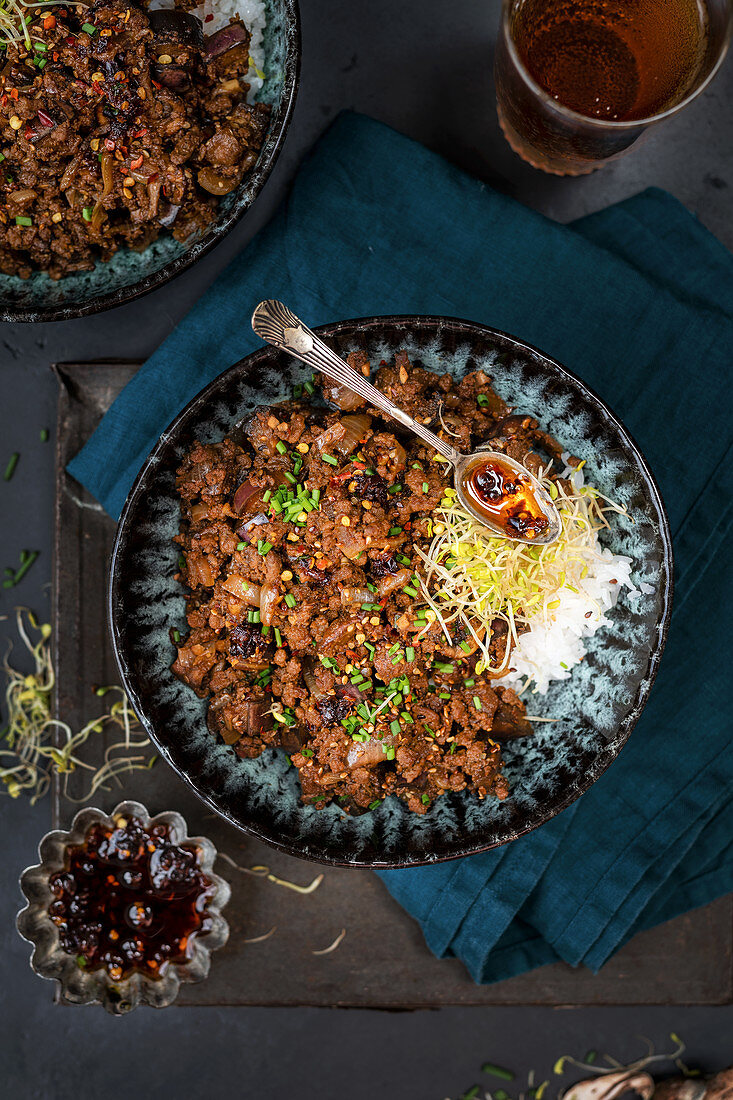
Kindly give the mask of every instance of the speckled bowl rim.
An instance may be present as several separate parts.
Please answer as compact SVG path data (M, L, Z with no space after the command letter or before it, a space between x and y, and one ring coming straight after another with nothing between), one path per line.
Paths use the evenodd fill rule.
M256 165L244 180L252 192L248 202L239 204L235 202L227 216L207 230L204 238L154 272L137 283L106 292L80 306L61 305L44 308L36 306L7 307L0 304L0 321L16 323L41 323L72 320L96 314L120 306L144 296L180 275L219 244L256 201L272 171L282 149L292 116L299 87L301 52L301 30L298 0L282 0L290 29L287 39L287 46L284 66L283 97L272 119L270 129Z
M215 391L223 379L245 367L250 370L277 353L267 345L234 364L202 389L172 420L144 462L129 492L119 520L110 561L107 598L107 615L114 656L123 686L144 728L166 762L206 805L236 829L290 855L324 865L385 870L427 865L454 860L502 846L546 824L573 803L595 783L616 758L631 734L643 710L656 677L667 638L672 608L673 586L673 547L668 517L657 482L643 454L630 433L598 394L575 374L537 347L499 329L459 318L434 315L386 315L344 320L313 329L324 339L346 332L363 333L389 325L415 329L440 329L485 340L499 339L510 343L518 351L527 353L573 386L609 420L634 458L659 519L659 534L663 551L660 569L660 596L661 612L655 624L655 637L645 672L641 677L632 703L621 725L624 734L613 747L601 753L563 799L522 828L511 830L502 840L456 848L453 852L420 858L413 856L379 860L351 859L329 854L306 853L294 843L280 840L263 829L240 820L204 791L174 762L168 748L146 716L144 707L135 689L125 655L118 644L114 618L114 594L117 565L129 515L133 512L138 493L144 492L148 471L158 466L160 452L176 433L180 421Z
M151 815L143 803L127 798L108 813L96 807L85 806L76 813L68 829L51 830L38 843L39 862L24 869L18 882L27 904L16 915L16 928L23 939L32 944L34 949L29 960L31 968L39 976L57 983L58 995L63 1004L77 1005L100 1004L113 1015L123 1015L142 1005L158 1008L167 1007L177 999L181 985L203 981L209 973L212 952L225 945L229 936L229 926L222 913L231 896L230 884L213 870L218 850L206 836L189 836L186 820L178 811L170 810ZM120 816L139 819L147 829L159 824L167 825L176 844L197 849L197 864L215 888L206 907L212 926L204 936L195 935L193 951L187 962L170 964L164 976L154 979L137 970L123 980L115 981L104 970L80 971L73 956L60 946L58 929L47 913L51 898L50 875L64 868L67 848L83 843L93 824L112 826Z

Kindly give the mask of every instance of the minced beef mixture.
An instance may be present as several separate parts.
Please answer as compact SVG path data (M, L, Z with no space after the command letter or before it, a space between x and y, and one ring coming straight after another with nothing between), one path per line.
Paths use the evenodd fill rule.
M255 162L269 123L269 107L248 104L249 34L241 22L234 21L211 36L205 36L201 22L187 11L147 11L133 3L99 0L90 5L28 7L27 41L21 36L2 51L0 86L0 272L25 277L40 269L57 279L71 272L89 270L124 245L140 251L165 230L182 242L203 229L215 216L219 197L233 190Z
M194 445L176 475L182 510L180 581L188 586L188 637L171 632L179 652L172 671L202 697L210 697L209 726L242 757L257 757L267 745L285 747L299 772L304 800L321 806L336 797L347 810L371 809L392 793L420 814L443 792L469 790L481 797L506 798L499 741L532 732L517 694L475 671L479 657L474 640L454 631L450 645L421 587L422 563L414 548L427 552L433 533L433 514L450 482L434 451L349 391L317 377L329 407L311 405L312 383L297 388L291 401L257 410L238 441ZM557 446L530 417L513 415L480 370L468 374L459 382L413 365L399 352L393 365L382 364L373 382L394 402L466 451L483 441L536 469L541 461L536 451L557 452ZM499 664L507 645L506 624L496 620L491 639L492 658ZM371 367L363 354L350 355L351 366L368 376Z

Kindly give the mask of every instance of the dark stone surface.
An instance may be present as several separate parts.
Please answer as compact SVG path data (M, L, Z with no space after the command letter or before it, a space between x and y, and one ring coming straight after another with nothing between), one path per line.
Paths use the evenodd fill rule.
M709 90L690 108L658 130L629 157L590 177L570 181L545 177L522 164L502 141L494 113L491 68L499 0L454 0L449 6L434 0L302 1L304 48L301 93L285 149L255 209L224 244L174 283L128 307L83 320L49 326L0 326L2 453L22 452L14 480L0 483L3 564L16 563L21 548L41 549L41 557L17 590L0 590L0 615L21 601L48 615L53 481L53 445L39 443L39 429L53 426L56 394L50 361L145 356L155 347L225 264L270 217L306 149L340 108L353 107L395 125L496 186L563 222L654 185L668 188L729 247L733 247L733 65L729 60ZM626 1059L640 1054L640 1033L664 1047L672 1029L687 1039L691 1060L710 1070L733 1060L733 1008L582 1009L478 1008L404 1014L310 1009L174 1009L162 1014L142 1011L125 1020L113 1020L94 1008L82 1012L53 1007L50 988L27 968L27 948L14 931L13 918L20 900L15 883L20 868L34 860L36 841L48 826L50 807L3 800L0 917L3 969L0 1045L4 1094L22 1098L102 1098L124 1090L146 1098L174 1095L208 1098L223 1090L248 1097L283 1095L421 1100L455 1097L481 1079L480 1066L486 1059L546 1075L558 1054L596 1048Z

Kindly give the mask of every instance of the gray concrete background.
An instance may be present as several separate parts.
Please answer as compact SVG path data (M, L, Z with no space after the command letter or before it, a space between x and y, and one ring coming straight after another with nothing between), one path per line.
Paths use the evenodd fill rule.
M48 363L58 360L145 356L153 350L223 267L273 214L306 150L340 109L350 107L372 115L419 139L470 172L552 217L565 222L656 184L670 190L729 247L733 247L733 64L729 61L709 90L683 114L657 130L631 156L589 177L575 180L548 178L519 162L500 136L493 105L492 54L500 0L301 0L304 50L300 94L285 149L257 205L223 245L175 282L139 301L103 315L56 325L0 325L0 440L3 454L22 452L17 472L10 484L0 482L2 565L17 562L21 548L41 549L41 557L17 590L0 590L0 615L21 601L47 616L51 561L53 449L39 441L39 429L54 426L56 391ZM36 805L1 799L0 936L3 963L0 990L0 1091L7 1097L93 1100L123 1093L143 1098L235 1096L423 1100L454 1098L481 1079L480 1066L486 1060L546 1075L558 1055L604 1049L624 1060L641 1053L640 1034L664 1049L672 1030L688 1041L689 1060L711 1070L733 1061L733 1008L563 1009L451 1009L403 1014L333 1010L199 1010L141 1011L120 1022L95 1009L73 1011L52 1006L50 985L34 977L27 966L28 950L14 932L18 870L34 860L36 841L49 826L49 803ZM0 621L0 652L11 632L7 622Z

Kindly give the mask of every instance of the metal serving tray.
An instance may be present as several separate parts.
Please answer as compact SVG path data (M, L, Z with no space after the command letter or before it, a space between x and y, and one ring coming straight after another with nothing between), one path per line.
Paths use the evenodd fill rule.
M241 834L213 815L161 760L152 769L123 777L123 785L93 798L106 811L125 796L143 801L152 813L174 808L184 814L192 834L203 833L241 866L268 865L276 876L306 885L323 872L323 883L310 895L300 895L261 878L239 873L222 861L216 868L233 883L232 899L226 914L232 930L228 945L214 956L210 977L199 985L183 986L178 1004L361 1007L401 1009L476 1004L600 1005L733 1003L733 898L724 899L634 937L597 975L559 963L491 986L475 986L459 960L434 958L426 948L418 925L393 900L377 877L369 871L324 868L283 855ZM99 362L56 365L59 386L56 481L54 593L53 606L57 712L76 728L99 713L104 701L94 695L93 686L117 682L106 622L107 565L116 525L65 471L66 463L83 445L108 407L139 366L136 362ZM52 797L53 827L67 827L77 807L56 783ZM99 735L84 746L85 759L99 765L108 744L107 735ZM89 781L78 772L71 777L68 794L75 798ZM339 946L328 955L313 954L331 945L343 928L347 931ZM263 942L246 943L276 926L276 931Z

